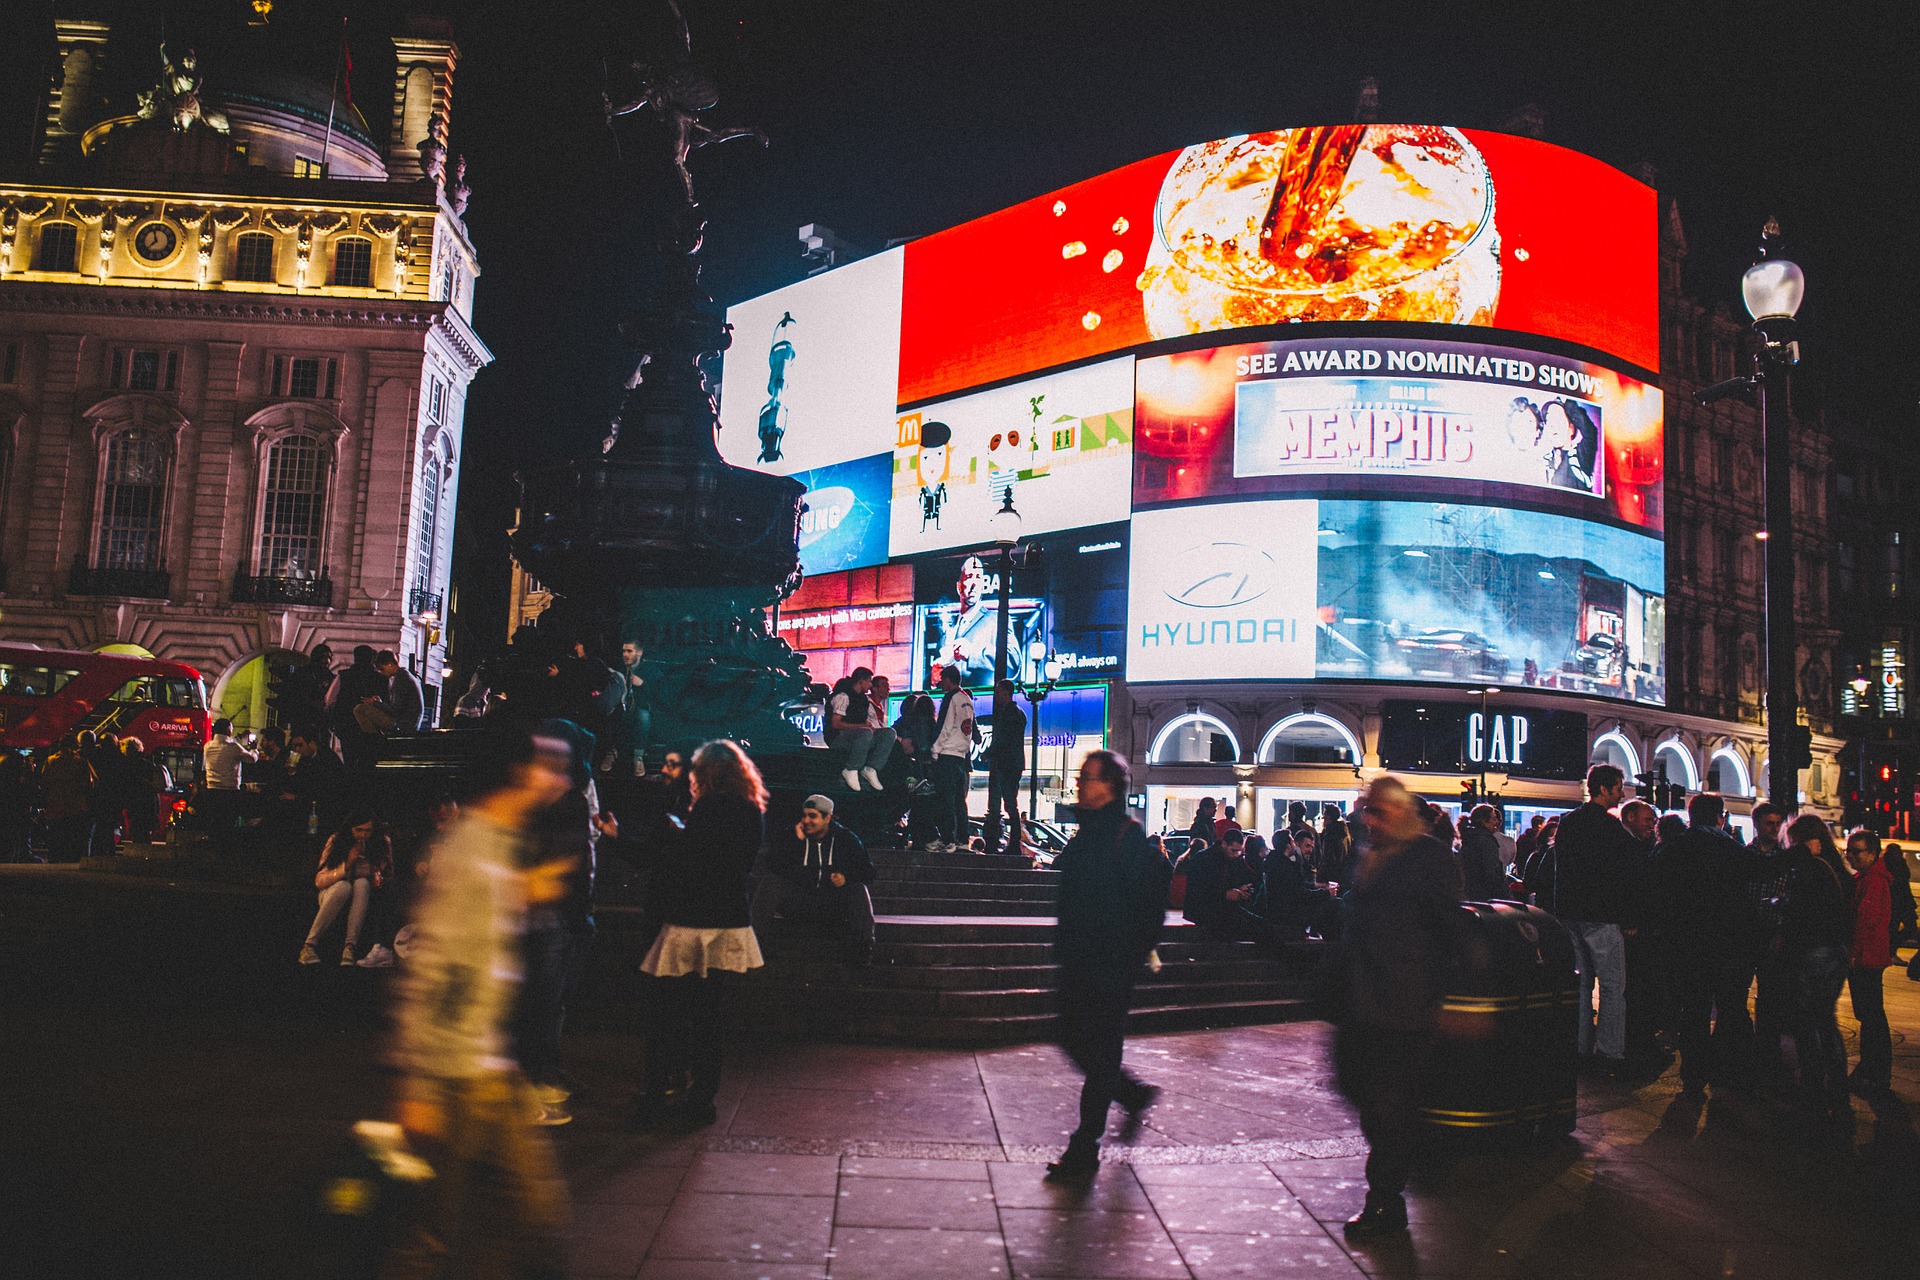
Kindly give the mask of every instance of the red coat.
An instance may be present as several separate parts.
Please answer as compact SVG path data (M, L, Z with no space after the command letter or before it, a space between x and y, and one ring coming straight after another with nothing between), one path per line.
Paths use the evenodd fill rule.
M1855 921L1851 964L1857 968L1882 969L1892 963L1891 932L1891 875L1883 856L1856 877L1854 896Z

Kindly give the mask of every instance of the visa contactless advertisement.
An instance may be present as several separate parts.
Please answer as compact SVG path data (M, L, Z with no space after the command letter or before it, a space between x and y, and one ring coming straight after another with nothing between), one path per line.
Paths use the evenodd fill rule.
M909 403L1163 339L1282 323L1396 321L1497 328L1571 342L1658 371L1657 200L1653 190L1593 157L1528 138L1426 125L1351 124L1238 135L1144 160L906 245L899 354L900 402Z
M1663 527L1661 496L1664 464L1663 399L1658 388L1591 362L1514 348L1453 341L1362 338L1286 341L1193 350L1138 361L1135 503L1143 504L1243 494L1360 491L1518 502L1657 531Z
M895 248L732 306L726 314L733 335L725 359L718 446L724 459L734 465L788 476L884 451L889 445L897 401L903 251Z
M1599 695L1657 704L1665 700L1664 550L1661 540L1613 526L1543 512L1463 504L1298 499L1250 501L1152 509L1135 514L1128 611L1127 676L1132 681L1349 678L1469 684L1494 683Z
M1127 519L1132 481L1133 360L1124 358L1029 380L927 406L898 418L895 441L890 550L895 557L995 541L997 517L1011 497L1020 537Z

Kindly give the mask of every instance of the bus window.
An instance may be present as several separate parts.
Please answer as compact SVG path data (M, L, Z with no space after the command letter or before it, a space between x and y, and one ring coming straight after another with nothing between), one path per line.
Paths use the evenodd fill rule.
M57 692L80 672L74 670L24 666L16 664L0 663L0 695L46 697Z

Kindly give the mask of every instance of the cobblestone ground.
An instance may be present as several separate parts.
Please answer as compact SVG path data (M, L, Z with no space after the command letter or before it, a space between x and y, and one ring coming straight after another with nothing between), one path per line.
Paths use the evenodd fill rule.
M1131 1066L1167 1090L1136 1147L1108 1147L1110 1163L1083 1193L1048 1187L1039 1176L1073 1122L1075 1081L1056 1049L1039 1045L975 1052L741 1042L731 1054L719 1125L696 1136L663 1140L625 1128L638 1041L615 1033L576 1037L568 1051L583 1088L574 1124L554 1131L574 1189L573 1274L582 1277L1227 1277L1231 1276L1824 1277L1916 1276L1920 1153L1908 1115L1920 1100L1920 985L1889 971L1898 1099L1858 1103L1852 1141L1823 1140L1800 1127L1785 1100L1765 1095L1683 1102L1672 1074L1637 1088L1585 1082L1577 1134L1542 1149L1439 1160L1416 1179L1408 1243L1350 1250L1337 1225L1361 1203L1361 1143L1350 1111L1329 1086L1326 1027L1313 1023L1138 1038L1128 1046ZM8 1257L0 1272L28 1276L329 1276L307 1206L351 1119L381 1111L383 1086L372 1064L378 1026L375 974L327 969L307 990L262 1008L209 1008L144 998L99 1003L0 990L0 1236Z

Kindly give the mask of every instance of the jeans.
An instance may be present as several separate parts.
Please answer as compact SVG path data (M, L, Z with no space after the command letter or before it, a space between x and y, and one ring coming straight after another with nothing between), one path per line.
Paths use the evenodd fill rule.
M1890 1087L1892 1048L1889 1025L1884 1006L1883 983L1884 970L1879 967L1856 967L1851 970L1848 983L1854 1014L1860 1025L1858 1076L1864 1083L1882 1088Z
M766 949L777 918L784 917L790 924L823 923L833 925L848 952L859 964L869 960L874 946L875 927L870 893L866 885L849 881L845 886L815 888L774 874L761 878L751 903L751 924L762 947Z
M1626 1046L1625 983L1625 942L1618 923L1565 921L1575 944L1577 970L1580 981L1578 1051L1583 1055L1595 1054L1608 1059L1624 1059ZM1597 1025L1590 1013L1595 985L1601 994Z
M1844 1104L1846 1093L1846 1056L1836 1017L1836 1003L1850 968L1848 950L1843 947L1815 947L1789 959L1793 980L1794 1003L1792 1025L1800 1067L1800 1082L1804 1096L1817 1108Z
M988 770L987 809L983 829L984 838L989 852L998 852L1002 827L1002 814L1004 810L1009 836L1007 852L1018 855L1021 851L1022 837L1021 816L1017 807L1023 768L1019 763L1006 766L994 765Z
M372 880L365 877L338 881L318 893L319 907L305 943L309 947L317 947L320 939L338 919L343 909L347 911L347 928L344 951L350 953L355 951L368 914L373 893Z
M1133 970L1104 968L1086 964L1070 964L1060 969L1059 1014L1063 1049L1085 1076L1079 1104L1079 1123L1070 1140L1074 1146L1096 1145L1105 1132L1109 1109L1115 1101L1131 1108L1141 1106L1147 1098L1146 1086L1123 1070L1124 1039L1133 988Z
M523 974L512 1023L514 1056L529 1080L541 1085L558 1084L561 1078L560 1041L568 935L556 918L530 925L521 938Z
M932 820L938 839L950 843L965 843L968 829L967 814L967 797L971 782L969 760L963 756L937 755L934 760L933 778L935 785L932 810Z
M892 728L853 728L842 730L833 737L833 750L844 752L843 769L858 772L864 768L881 769L889 760L897 735Z
M419 1147L437 1175L423 1185L414 1223L390 1252L380 1272L381 1280L424 1280L435 1277L505 1274L558 1279L566 1274L563 1236L568 1216L566 1186L544 1131L526 1122L536 1105L526 1080L517 1071L436 1082L447 1121L443 1136Z
M1369 1204L1404 1193L1422 1134L1419 1100L1430 1037L1422 1033L1351 1023L1339 1025L1335 1047L1337 1083L1359 1113L1361 1128L1370 1148L1366 1164Z

